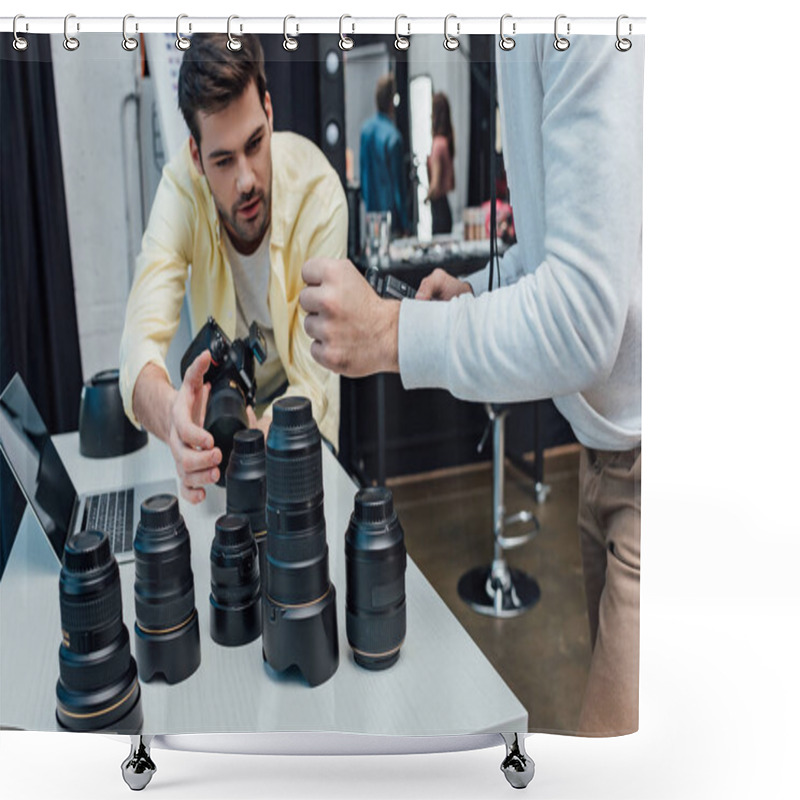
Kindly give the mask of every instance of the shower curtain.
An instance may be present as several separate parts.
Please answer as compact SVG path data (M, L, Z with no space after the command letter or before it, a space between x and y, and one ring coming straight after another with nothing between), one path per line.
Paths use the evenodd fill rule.
M134 50L121 49L119 35L86 33L72 51L54 34L51 48L16 52L3 42L2 76L52 63L62 174L51 179L54 197L63 178L68 229L56 228L41 210L26 225L41 242L57 234L63 259L31 247L18 265L3 250L2 289L14 286L24 327L3 327L4 380L48 359L49 345L29 340L23 357L16 346L34 316L55 313L37 287L16 278L36 271L66 290L62 307L76 309L77 325L61 329L84 383L103 370L117 369L126 424L150 428L146 448L106 460L80 455L80 434L49 429L77 495L158 479L169 480L188 534L198 665L178 681L143 675L142 556L118 563L120 617L139 676L131 684L139 716L106 716L117 699L91 706L111 731L153 734L323 732L415 737L535 731L608 736L638 729L641 424L641 301L643 36L626 48L615 35L518 35L512 49L498 49L496 36L465 35L451 51L438 35L412 35L409 49L397 49L394 36L361 34L347 50L336 35L303 34L293 51L281 36L248 34L249 68L225 35L194 34L187 49L176 49L174 34L143 34ZM252 320L264 331L266 359L253 367L256 387L247 424L268 436L282 418L281 398L306 397L318 432L324 514L314 557L325 561L331 611L316 633L297 625L278 646L266 633L271 616L304 603L268 604L262 582L258 635L241 645L221 644L213 635L213 546L231 500L217 473L194 474L162 404L149 405L142 373L156 371L155 393L182 387L182 358L211 315L230 342L246 340ZM56 690L57 683L90 678L69 672L64 565L41 531L48 497L2 533L8 554L0 586L0 725L28 730L94 729ZM345 543L361 489L386 487L401 531L403 569L380 562L365 611L355 608L357 577ZM325 360L323 344L348 345L327 326L329 309L348 310L337 280L370 293L345 319L354 325L375 309L375 326L340 363ZM353 643L355 628L403 616L386 665ZM82 396L54 370L53 380L27 383L39 411L62 404L76 419ZM14 160L13 143L40 134L24 103L2 118L3 162ZM324 641L329 665L323 681L309 680L308 652L292 665L273 653ZM261 581L287 567L278 550L279 516L267 513ZM4 208L40 168L33 150L16 164L20 181L4 182ZM383 319L394 319L385 360L376 372L355 367L384 344ZM14 217L3 215L0 241L18 237ZM325 293L331 304L308 307L307 286ZM18 487L3 469L2 503Z

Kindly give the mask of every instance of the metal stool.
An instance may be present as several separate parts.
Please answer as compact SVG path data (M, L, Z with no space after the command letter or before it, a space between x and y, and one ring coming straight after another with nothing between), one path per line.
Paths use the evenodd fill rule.
M492 424L493 446L493 529L494 557L490 566L477 567L462 575L458 584L458 593L462 600L476 612L500 618L517 616L531 608L540 599L540 589L535 579L523 572L509 567L504 557L504 551L523 545L532 539L539 531L539 522L531 511L524 510L505 517L504 494L505 452L505 418L511 409L507 406L487 404L486 409ZM505 526L533 522L533 527L524 533L506 537Z

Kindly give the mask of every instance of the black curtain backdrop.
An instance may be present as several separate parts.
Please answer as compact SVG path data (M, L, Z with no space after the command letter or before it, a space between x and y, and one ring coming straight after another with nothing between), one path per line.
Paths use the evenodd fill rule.
M283 49L284 36L261 34L260 39L264 53L267 87L272 99L275 130L298 133L321 146L320 125L320 97L317 52L315 42L303 41L305 56L297 50L294 54Z
M17 371L21 374L51 434L77 429L82 374L66 208L49 35L28 35L29 48L23 54L14 51L11 35L0 36L0 234L0 391ZM3 571L25 502L4 459L0 460L0 575Z

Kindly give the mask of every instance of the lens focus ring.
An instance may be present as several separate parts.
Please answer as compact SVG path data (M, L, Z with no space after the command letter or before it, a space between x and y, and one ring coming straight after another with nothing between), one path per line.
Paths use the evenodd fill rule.
M321 454L318 448L315 452L289 458L272 455L267 460L267 481L268 501L270 506L301 503L305 506L318 501L322 491L322 473Z

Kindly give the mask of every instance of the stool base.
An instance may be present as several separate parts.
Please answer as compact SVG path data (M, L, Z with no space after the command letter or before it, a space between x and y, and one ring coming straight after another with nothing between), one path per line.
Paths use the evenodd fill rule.
M509 568L503 560L488 567L477 567L464 574L460 579L458 585L458 594L467 605L478 613L500 618L505 618L517 616L532 608L539 600L541 594L539 586L535 579L520 570Z

